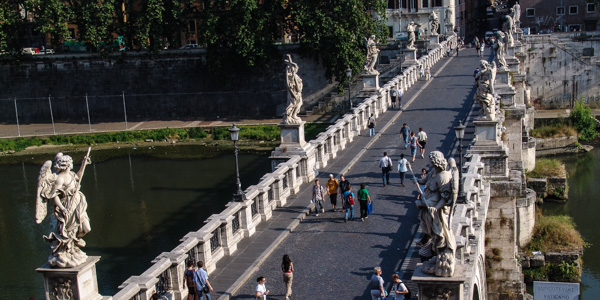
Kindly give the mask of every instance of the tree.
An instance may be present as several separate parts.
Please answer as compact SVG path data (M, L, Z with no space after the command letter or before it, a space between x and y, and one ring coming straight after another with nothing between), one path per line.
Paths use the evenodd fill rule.
M320 59L326 70L326 76L332 80L340 82L340 91L348 84L345 72L348 66L353 70L353 74L357 74L362 70L366 57L366 49L363 38L375 34L379 41L386 41L388 31L383 22L378 16L385 16L386 2L378 0L342 0L336 1L303 0L288 3L290 31L295 32L300 35L300 43L303 54Z
M84 41L93 50L100 50L101 53L105 53L105 51L111 51L110 47L113 41L111 30L115 21L114 18L115 0L105 0L101 1L87 0L70 0L69 5L74 13L74 22L77 26L79 40ZM103 43L104 47L99 46Z
M575 108L571 111L570 115L570 119L573 125L578 132L578 136L580 140L586 141L590 141L594 139L597 135L596 126L597 125L594 116L592 116L590 108L585 106L582 99L576 103Z
M0 50L10 52L18 52L21 46L18 41L18 37L24 27L25 20L21 13L25 11L22 1L6 0L0 0Z
M73 12L70 6L65 1L59 0L30 0L28 2L34 15L35 28L42 34L50 34L53 47L61 48L64 41L69 35L68 26L73 17Z

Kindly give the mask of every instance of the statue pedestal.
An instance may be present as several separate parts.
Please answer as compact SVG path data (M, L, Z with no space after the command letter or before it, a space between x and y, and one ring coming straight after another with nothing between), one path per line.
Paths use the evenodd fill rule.
M480 145L498 145L499 140L498 129L499 124L497 120L493 121L485 120L476 120L472 122L475 124L475 144Z
M95 264L100 260L100 256L89 256L87 260L82 264L74 268L51 268L47 263L41 267L36 269L37 272L42 273L44 279L45 295L47 300L71 299L78 300L96 300L104 298L98 292L98 288Z
M379 74L364 74L363 72L362 77L362 87L361 92L367 92L378 91L380 87L379 84Z
M307 123L303 121L299 124L287 124L281 123L277 125L280 127L281 137L281 146L288 146L288 145L300 147L304 146L305 142L304 129L304 124Z
M439 35L432 35L429 37L430 47L430 48L434 48L438 47L439 43Z
M473 122L475 126L475 142L470 148L470 154L479 154L484 165L483 175L487 178L499 178L497 179L507 178L509 170L508 163L509 149L503 144L500 133L499 135L501 121L499 120L492 121L482 120L475 120Z
M418 287L419 299L422 300L435 300L439 299L454 300L464 300L464 285L466 280L463 268L460 264L456 264L454 274L452 277L440 277L423 273L422 268L422 264L418 264L411 279L413 283L416 283Z
M497 86L506 85L510 86L511 84L509 73L509 70L505 70L499 67L496 74L496 82L495 80L494 86Z
M417 50L415 49L405 49L404 52L404 64L409 65L418 63L417 62L417 53L416 55Z

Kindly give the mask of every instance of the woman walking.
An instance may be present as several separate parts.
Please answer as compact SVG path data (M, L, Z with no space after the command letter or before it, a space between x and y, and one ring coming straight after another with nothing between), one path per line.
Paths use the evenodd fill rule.
M420 147L420 145L414 131L413 130L410 134L410 138L409 139L412 159L413 164L415 161L417 149L417 147Z
M410 164L408 161L404 156L404 154L402 154L401 153L400 158L398 161L398 172L400 176L401 184L401 186L404 186L403 181L404 181L405 173L408 172L409 167L410 169Z
M358 192L358 198L360 206L360 213L361 221L363 221L368 218L368 204L372 203L371 202L371 199L369 193L365 187L365 183L361 183L360 188Z
M188 295L187 299L190 300L199 300L199 298L194 280L194 276L195 272L194 267L194 262L195 261L191 260L187 262L187 268L185 272L184 273L184 289L187 285L188 291Z
M372 300L376 300L385 299L386 297L386 293L383 286L384 286L384 281L380 274L382 274L381 267L375 267L374 269L374 273L371 278L370 281L371 294Z
M255 291L256 300L264 300L268 299L266 297L270 292L270 291L266 289L266 284L265 286L266 280L267 279L263 276L261 276L257 278L258 285L257 283L257 285Z
M292 285L294 268L293 264L291 260L287 254L286 253L283 257L281 266L283 273L283 282L284 282L286 286L286 290L285 299L288 300L292 293Z

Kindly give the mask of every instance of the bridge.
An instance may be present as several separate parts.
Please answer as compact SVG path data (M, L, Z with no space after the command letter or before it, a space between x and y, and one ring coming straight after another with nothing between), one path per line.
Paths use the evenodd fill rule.
M535 164L535 140L526 135L533 124L533 109L527 105L523 72L517 58L522 50L517 42L508 60L509 70L498 70L496 89L502 108L495 121L479 121L479 106L473 102L475 91L473 72L480 59L474 49L462 49L459 55L445 57L447 45L456 43L454 37L433 47L428 54L405 64L403 72L379 88L365 89L363 101L316 138L306 143L298 154L292 152L256 185L247 188L245 202L231 202L221 213L210 216L203 227L184 236L174 250L160 254L148 270L125 281L112 299L149 299L155 291L166 299L186 299L188 290L183 287L183 274L187 260L203 260L213 287L212 299L253 299L257 276L266 276L270 299L285 299L285 291L280 268L282 255L289 254L295 267L292 299L365 299L369 298L368 280L374 267L381 266L388 291L391 274L398 273L419 299L437 299L443 294L449 295L447 299L498 299L509 294L523 300L524 288L520 266L516 260L516 249L530 238L533 229L535 193L525 188L524 170ZM460 120L467 125L464 146L461 184L463 191L452 218L451 228L457 240L456 271L453 277L438 277L422 274L416 243L421 234L415 200L417 192L414 182L407 177L402 187L397 172L392 172L390 185L383 186L378 160L386 150L395 163L401 153L410 158L400 139L400 128L404 122L415 132L421 127L428 135L426 152L437 150L459 161L454 129ZM342 174L356 187L364 182L374 202L373 213L362 223L359 218L346 223L340 211L332 212L326 200L326 212L317 216L309 213L312 181L318 177L324 185L330 173L337 177ZM402 109L392 109L388 90L400 84L406 90ZM368 137L366 121L371 113L377 118L376 136ZM429 167L429 160L418 157L411 167L416 171ZM432 79L426 80L419 75L419 64L431 69Z

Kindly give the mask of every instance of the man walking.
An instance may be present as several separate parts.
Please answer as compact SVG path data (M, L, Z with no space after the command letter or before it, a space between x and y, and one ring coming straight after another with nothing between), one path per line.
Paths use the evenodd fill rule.
M410 131L410 127L408 127L406 123L404 123L401 129L401 133L403 137L404 143L404 149L408 149L407 148L409 141Z
M401 153L400 158L398 161L398 167L397 167L401 182L401 186L404 186L403 182L406 173L410 167L410 163L408 161L404 156L404 154L402 154Z
M335 209L337 202L337 197L338 193L339 183L334 177L333 174L329 174L329 179L326 184L326 188L329 196L332 208L332 211L335 211Z
M376 122L373 114L372 113L368 120L369 136L371 136L375 135L375 130Z
M208 276L207 272L203 269L203 265L204 265L202 261L198 261L197 264L198 268L194 275L194 280L196 284L197 292L199 296L199 299L202 300L203 298L202 294L206 295L206 300L211 300L211 297L210 292L214 290L213 289L208 280Z
M398 98L398 104L401 111L402 109L402 101L403 99L404 91L401 84L400 85L399 83L397 92Z
M381 168L382 172L383 186L389 185L389 174L391 170L392 166L392 160L387 156L387 152L384 152L382 158L380 158L379 163L379 167Z
M315 185L313 186L312 195L312 202L314 202L315 216L319 217L319 211L324 212L323 204L325 191L324 187L319 184L319 180L315 178Z
M344 194L350 187L350 183L347 179L346 181L344 174L340 176L339 187L339 194L341 198L342 196L342 208L345 209L345 202L343 198Z
M422 128L419 128L419 132L417 136L418 140L419 143L421 147L420 148L421 158L424 158L425 148L427 141L427 135L423 130Z

